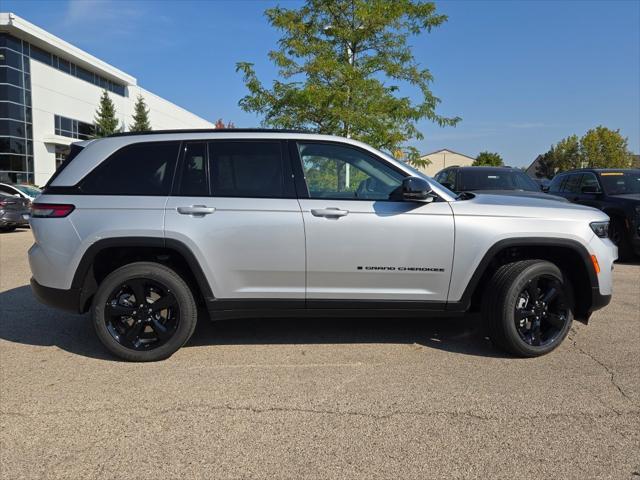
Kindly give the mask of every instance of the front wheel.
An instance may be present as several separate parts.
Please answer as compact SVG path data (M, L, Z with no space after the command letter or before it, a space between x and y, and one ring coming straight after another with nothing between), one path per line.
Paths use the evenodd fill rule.
M155 361L168 358L187 342L193 333L197 320L197 308L190 288L176 272L166 266L149 262L137 262L122 267L109 274L100 285L92 303L92 314L94 326L98 337L108 350L120 358L131 361Z
M556 348L568 334L573 319L572 308L573 303L571 286L557 266L545 260L523 260L504 265L497 270L487 287L483 304L483 318L488 325L490 338L496 345L513 354L523 357L534 357L548 353Z

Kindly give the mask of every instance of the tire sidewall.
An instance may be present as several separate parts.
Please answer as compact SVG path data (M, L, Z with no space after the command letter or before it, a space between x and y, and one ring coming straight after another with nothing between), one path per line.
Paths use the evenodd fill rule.
M505 331L508 340L522 355L530 357L543 355L553 350L562 343L568 334L573 320L573 297L570 284L562 273L558 267L549 262L541 261L526 268L518 275L513 283L508 287L502 313ZM568 319L558 337L550 344L543 346L533 346L526 343L520 336L516 328L515 321L515 307L520 293L531 279L543 275L548 275L557 278L561 283L569 306Z
M139 361L155 361L168 358L188 341L193 332L197 318L197 310L193 296L188 286L176 272L162 265L149 262L138 262L120 268L108 275L100 285L92 303L91 311L93 324L97 335L106 348L117 356L126 360ZM177 300L179 308L179 322L176 330L170 339L162 345L152 350L140 351L127 348L116 341L108 330L105 321L105 306L108 298L115 289L123 283L134 278L145 278L161 284L171 291Z

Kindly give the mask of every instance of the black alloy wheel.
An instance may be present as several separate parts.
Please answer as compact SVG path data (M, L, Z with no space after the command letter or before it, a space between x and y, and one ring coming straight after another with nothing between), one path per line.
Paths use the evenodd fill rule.
M564 331L570 315L566 292L563 285L556 277L549 275L541 275L530 279L518 296L516 302L514 319L516 329L521 339L529 345L537 347L550 345L561 337Z
M126 348L138 351L145 351L157 348L164 344L175 334L180 322L180 310L178 301L170 288L155 280L144 278L133 278L127 280L112 291L104 305L104 319L107 330L118 343Z

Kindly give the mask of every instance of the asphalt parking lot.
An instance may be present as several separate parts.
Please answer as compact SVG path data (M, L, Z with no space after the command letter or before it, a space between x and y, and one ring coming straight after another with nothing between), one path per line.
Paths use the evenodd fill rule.
M26 252L33 239L28 229L0 236L0 475L2 479L35 478L294 478L640 478L640 265L616 265L613 304L593 316L590 325L575 324L567 341L555 352L543 358L526 360L503 357L479 332L475 318L439 320L245 320L200 324L190 344L164 363L132 364L113 360L100 345L86 316L67 315L38 304L31 295Z

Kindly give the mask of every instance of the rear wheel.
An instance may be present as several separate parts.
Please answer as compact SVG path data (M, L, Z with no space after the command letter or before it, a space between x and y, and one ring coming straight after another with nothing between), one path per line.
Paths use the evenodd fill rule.
M195 329L197 318L197 308L191 291L182 278L174 271L162 265L149 262L137 262L122 267L109 274L100 285L93 300L92 309L93 323L98 336L107 349L120 358L132 361L154 361L168 358L187 342Z
M568 334L573 318L571 307L573 303L571 287L557 266L545 260L526 260L506 264L498 269L487 288L483 304L483 317L489 328L490 337L496 345L513 354L524 357L533 357L545 354L556 348Z

